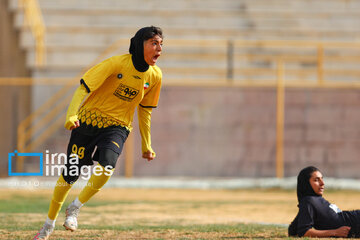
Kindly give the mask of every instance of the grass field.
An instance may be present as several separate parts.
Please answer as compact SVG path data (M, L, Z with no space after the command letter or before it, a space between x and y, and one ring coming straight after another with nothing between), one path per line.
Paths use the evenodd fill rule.
M64 219L64 206L59 216L56 229L50 239L288 239L286 226L294 217L297 211L295 190L265 189L243 190L193 190L171 189L104 189L82 208L79 218L79 230L72 233L64 230L62 226ZM31 239L41 227L46 217L52 190L28 190L0 189L0 239ZM323 196L343 209L357 209L360 192L352 191L329 191ZM72 189L65 206L78 194L79 190Z

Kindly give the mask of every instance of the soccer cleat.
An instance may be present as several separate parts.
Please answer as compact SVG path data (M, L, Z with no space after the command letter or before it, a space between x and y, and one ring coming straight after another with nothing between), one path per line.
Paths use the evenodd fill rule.
M78 225L77 224L77 218L80 211L80 208L76 207L74 204L74 202L73 202L67 207L66 212L66 217L65 221L63 225L64 226L66 230L74 231L76 230Z
M54 229L54 226L53 226L49 224L45 223L43 227L41 229L33 239L34 240L48 240L50 236Z

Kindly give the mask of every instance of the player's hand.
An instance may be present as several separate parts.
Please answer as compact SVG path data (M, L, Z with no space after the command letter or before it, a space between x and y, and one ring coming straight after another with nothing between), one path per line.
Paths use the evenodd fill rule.
M143 153L142 157L148 160L149 161L153 160L155 158L155 154L153 152L149 151L148 151L144 153Z
M80 121L79 123L78 116L76 115L72 115L74 116L66 116L66 120L64 126L64 127L69 130L72 130L80 126Z
M351 228L352 227L347 226L343 226L337 229L335 229L335 236L338 237L347 237L349 232Z
M80 125L80 124L79 120L78 120L74 122L75 125L71 127L70 126L70 130L72 130L79 127Z

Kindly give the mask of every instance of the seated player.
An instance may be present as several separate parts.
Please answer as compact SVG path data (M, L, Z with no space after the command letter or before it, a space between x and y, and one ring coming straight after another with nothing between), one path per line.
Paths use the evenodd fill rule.
M297 180L297 192L299 212L288 228L288 232L289 236L308 237L360 237L360 210L350 211L342 211L334 204L332 204L322 197L325 186L322 173L315 167L309 166L300 171Z

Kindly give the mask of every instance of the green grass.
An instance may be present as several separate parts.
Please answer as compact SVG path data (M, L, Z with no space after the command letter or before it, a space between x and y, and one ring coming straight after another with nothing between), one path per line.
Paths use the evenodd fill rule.
M86 231L85 235L81 235L81 237L75 237L71 239L102 239L102 235L106 232L114 233L114 236L132 233L148 236L150 236L144 239L167 239L167 237L163 238L160 235L165 235L171 232L175 232L177 236L175 239L208 239L208 237L197 236L202 234L217 235L215 236L224 235L219 239L235 239L254 238L265 239L270 237L281 238L286 238L286 227L271 225L247 224L191 224L184 225L179 221L169 221L153 223L147 220L141 220L135 223L122 225L123 224L110 224L104 223L92 225L88 224L80 224L78 233L82 230ZM30 196L12 195L9 198L0 200L0 233L4 233L0 239L27 239L32 237L42 224L48 210L49 202L49 198L40 197L35 195ZM87 204L87 208L106 206L113 204L119 205L125 207L131 205L138 204L157 205L170 204L179 209L184 209L188 208L195 209L205 206L212 208L219 205L234 204L241 204L243 201L198 201L194 202L172 201L149 201L145 200L137 201L99 201L93 200ZM35 214L43 216L39 219L34 219L31 221L26 221L27 215L29 219ZM61 225L57 224L56 230L62 234L66 234ZM65 237L58 237L54 239L70 239ZM264 204L260 200L257 204ZM24 218L23 222L18 220Z
M294 239L287 236L287 226L279 225L247 223L242 223L242 219L246 220L252 212L245 213L239 210L239 219L228 223L226 218L214 224L208 224L204 221L192 222L193 217L199 216L205 220L207 216L215 219L217 215L211 214L207 215L208 210L221 209L214 212L221 217L226 216L235 208L249 209L248 206L258 209L272 209L276 205L281 205L281 212L284 206L296 206L293 200L285 198L273 198L279 193L286 194L284 190L260 191L262 197L250 198L250 192L232 192L240 196L247 196L232 198L218 198L211 195L213 198L199 197L208 192L199 192L197 198L171 197L167 198L162 196L156 197L149 191L149 195L137 197L132 190L132 197L124 198L125 190L120 194L112 191L109 198L100 195L103 199L95 197L88 202L80 215L79 230L72 233L65 231L61 225L64 218L65 206L61 211L54 233L50 240L72 240L129 239L142 239L161 240L174 239L179 240L212 239ZM45 220L51 197L50 189L48 195L46 191L41 193L33 192L16 192L0 199L0 239L32 239ZM179 196L188 196L195 192L179 191ZM71 193L64 205L68 205L75 195ZM267 212L272 219L278 211ZM357 203L359 195L353 196ZM289 197L295 193L288 191ZM289 219L294 217L293 214L289 214ZM114 221L111 214L117 217ZM340 191L339 196L344 196ZM116 194L120 197L112 197Z
M118 225L112 226L108 226L100 225L102 226L90 225L83 225L79 228L84 229L105 230L128 231L162 231L166 230L187 231L210 232L231 232L246 233L251 234L272 231L283 231L287 229L282 226L274 225L252 224L211 224L197 225L199 224L193 225L181 225L167 224L166 222L161 225L157 226L143 225L138 225L124 226Z
M0 213L42 213L47 212L49 203L49 200L36 197L32 197L26 198L26 201L24 201L24 198L15 196L14 198L4 200L0 200Z
M150 204L154 205L163 204L171 204L175 205L179 208L197 208L205 206L210 207L215 207L219 205L234 204L244 204L249 203L261 205L265 204L268 205L275 204L279 204L279 201L240 201L214 201L210 202L202 201L191 202L175 201L115 201L90 201L85 205L89 208L109 205L113 204L120 205L145 204ZM46 213L48 210L50 200L38 197L27 197L25 202L23 197L19 196L14 196L10 199L0 199L0 213ZM66 201L64 205L67 205L71 201ZM286 204L286 202L283 203Z

